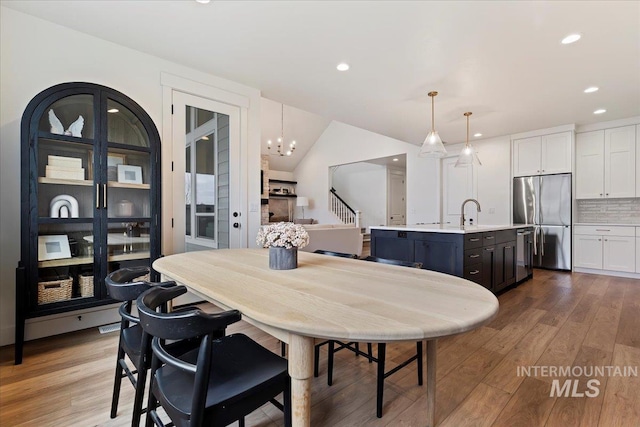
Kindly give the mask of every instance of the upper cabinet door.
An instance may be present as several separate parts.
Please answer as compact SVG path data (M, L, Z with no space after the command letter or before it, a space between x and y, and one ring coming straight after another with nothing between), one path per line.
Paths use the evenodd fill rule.
M541 137L541 174L547 174L566 173L571 172L571 141L572 132L557 133L559 134L545 135Z
M596 199L604 197L604 131L600 130L578 134L576 138L576 199Z
M515 140L514 141L513 146L514 150L513 155L513 161L514 177L521 176L536 175L541 173L541 136Z
M626 126L624 127L609 129L605 130L605 146L604 181L605 197L610 198L616 198L635 197L636 193L636 179L635 175L636 169L636 131L635 126Z

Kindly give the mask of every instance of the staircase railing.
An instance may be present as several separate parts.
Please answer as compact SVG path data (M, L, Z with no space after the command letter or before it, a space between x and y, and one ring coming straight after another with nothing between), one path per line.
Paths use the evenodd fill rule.
M343 223L348 224L353 224L357 227L360 227L361 219L361 212L356 210L351 207L337 194L335 189L331 187L329 197L330 209Z

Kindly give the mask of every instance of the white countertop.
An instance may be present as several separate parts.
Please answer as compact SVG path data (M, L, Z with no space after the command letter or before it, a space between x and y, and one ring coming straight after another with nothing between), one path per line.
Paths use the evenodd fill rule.
M426 232L462 234L512 229L528 227L532 227L532 225L515 224L501 225L480 225L466 226L462 230L458 225L450 224L417 224L413 225L380 226L371 226L370 229L390 230L399 231L411 231Z
M632 224L612 223L574 223L574 225L581 226L619 226L636 227L640 227L640 224Z

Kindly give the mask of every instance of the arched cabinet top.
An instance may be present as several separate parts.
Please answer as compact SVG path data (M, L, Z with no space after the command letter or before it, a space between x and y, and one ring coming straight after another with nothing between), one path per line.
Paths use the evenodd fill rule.
M23 134L34 131L61 135L88 140L98 139L111 143L154 150L160 142L159 133L152 119L139 104L124 94L114 89L93 83L79 82L71 82L56 85L42 91L31 100L26 108L22 118Z

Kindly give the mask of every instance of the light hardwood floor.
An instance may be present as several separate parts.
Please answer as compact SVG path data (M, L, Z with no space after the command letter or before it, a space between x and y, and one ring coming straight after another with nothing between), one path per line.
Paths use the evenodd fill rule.
M440 340L438 346L436 421L441 426L548 426L640 426L640 377L599 376L599 394L595 397L550 397L552 379L541 375L517 376L518 366L631 366L640 368L640 280L535 270L534 279L500 295L500 313L491 323L472 332ZM126 426L130 424L132 387L124 383L118 417L112 421L109 416L117 333L101 335L94 328L26 343L24 364L13 366L13 346L0 348L0 426ZM326 386L326 352L321 355L321 376L312 382L312 426L422 426L426 410L425 386L417 386L413 367L403 369L385 381L384 417L375 418L375 366L345 351L337 353L333 387ZM267 404L246 419L249 426L282 426L282 413ZM278 352L279 342L263 332L241 322L228 331L246 333L268 348ZM387 358L389 365L403 360L415 350L414 344L388 345ZM585 392L587 377L581 377L576 392Z

